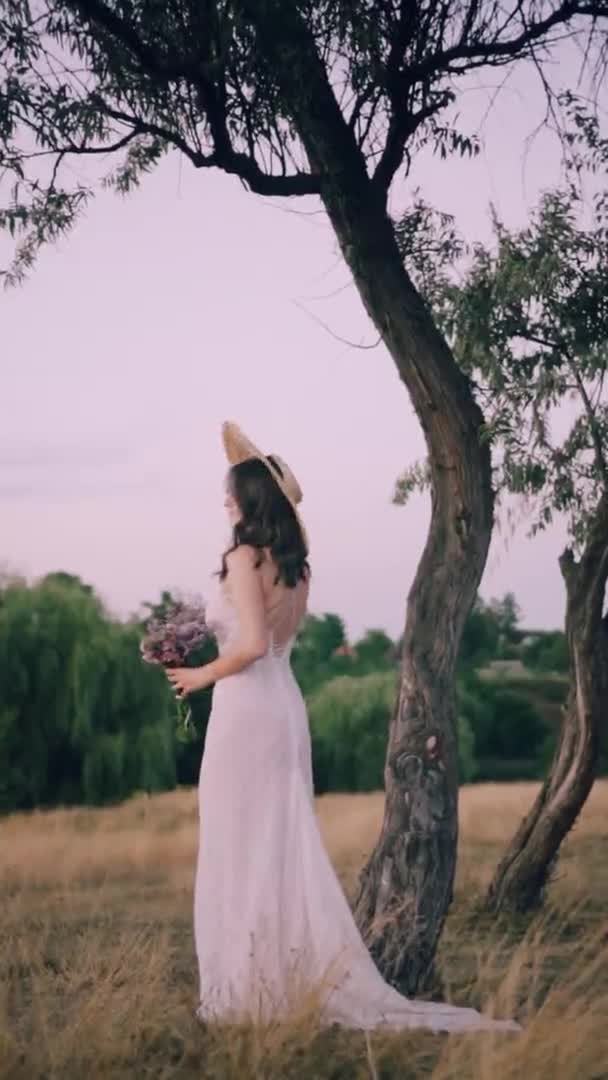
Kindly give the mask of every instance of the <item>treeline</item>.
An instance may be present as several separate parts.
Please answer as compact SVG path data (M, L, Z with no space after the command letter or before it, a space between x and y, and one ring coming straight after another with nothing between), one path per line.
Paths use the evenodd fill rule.
M478 599L467 621L462 640L457 682L459 762L461 780L509 780L541 778L552 753L568 688L568 657L565 637L562 631L527 633L520 628L520 612L512 593L488 604ZM382 786L388 726L396 695L400 642L394 643L382 631L370 631L353 648L348 645L342 621L336 615L309 618L294 653L294 668L309 702L317 790L373 790Z
M112 618L92 588L73 575L54 572L33 585L19 578L0 582L0 811L82 803L99 804L117 801L136 791L154 792L196 782L212 696L208 691L192 698L195 738L179 735L172 689L161 671L142 662L139 649L145 618L171 602L169 593L144 608L141 617L124 622ZM540 775L551 747L556 714L567 690L565 641L562 634L523 635L513 597L487 605L479 600L468 621L463 640L458 688L460 763L462 779ZM294 650L293 665L310 707L316 790L370 790L381 786L389 717L395 697L400 644L374 629L351 646L342 620L334 614L308 617ZM510 678L496 673L491 665L520 663L523 671ZM203 662L213 656L212 645L192 661ZM536 673L526 688L526 672Z

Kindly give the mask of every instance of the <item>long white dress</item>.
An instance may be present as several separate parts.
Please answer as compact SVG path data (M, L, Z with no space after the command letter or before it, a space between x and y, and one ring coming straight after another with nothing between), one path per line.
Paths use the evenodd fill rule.
M310 733L304 701L290 666L290 655L296 628L282 648L272 639L268 654L237 674L221 680L215 688L199 782L200 839L195 889L195 936L200 978L200 1020L280 1019L311 989L322 1003L321 1021L359 1029L424 1027L435 1031L518 1030L516 1022L492 1020L469 1008L409 1000L383 981L364 943L325 848L314 809ZM226 589L218 584L209 600L207 615L221 651L229 649L237 629L237 615Z

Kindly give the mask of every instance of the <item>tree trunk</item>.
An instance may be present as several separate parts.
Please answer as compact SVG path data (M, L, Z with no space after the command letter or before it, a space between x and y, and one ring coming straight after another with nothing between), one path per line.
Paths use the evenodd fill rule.
M290 5L269 0L262 4L245 4L258 26L260 40L273 65L314 171L325 177L321 195L344 256L366 308L394 359L425 433L432 475L432 514L429 534L408 602L398 703L391 723L385 772L386 804L381 836L361 876L355 915L383 976L410 995L429 972L452 895L457 843L457 758L454 688L457 653L464 623L474 600L485 563L491 534L493 505L489 446L480 438L482 416L465 378L404 268L385 207L386 196L368 176L364 160L340 112L313 44ZM382 558L381 537L372 558Z
M561 843L574 824L592 787L597 767L601 729L608 713L608 616L602 616L608 569L608 496L605 492L599 503L582 556L577 563L569 549L559 558L567 595L566 629L570 658L571 686L559 740L549 773L533 806L519 827L497 869L487 895L489 910L526 912L539 903L556 861Z
M429 534L408 599L398 700L391 723L385 771L386 803L381 835L361 877L356 906L356 919L384 976L405 993L412 996L430 974L440 932L452 898L457 842L457 753L454 685L456 660L464 623L475 598L486 560L491 533L493 505L489 450L480 437L482 419L469 387L406 274L387 218L374 223L359 208L345 221L343 199L337 215L329 198L327 208L367 309L391 353L425 432L432 477L432 510Z

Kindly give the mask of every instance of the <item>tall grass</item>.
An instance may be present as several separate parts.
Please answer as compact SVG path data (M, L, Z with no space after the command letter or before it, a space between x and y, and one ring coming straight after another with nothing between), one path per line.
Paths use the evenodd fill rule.
M500 1016L516 1012L526 1025L522 1035L444 1036L420 1032L364 1034L338 1030L319 1030L313 1008L301 1011L290 1024L240 1027L200 1026L194 1019L196 983L191 924L192 889L197 833L195 792L181 791L151 798L140 796L117 808L96 811L75 809L13 816L0 822L0 1076L15 1079L97 1077L203 1077L207 1080L294 1078L299 1080L432 1077L436 1080L524 1080L597 1080L608 1075L608 833L608 781L596 787L578 825L566 844L543 912L515 924L480 914L479 901L501 850L535 792L535 784L465 787L461 799L461 838L457 894L442 941L440 957L446 995L458 1004L493 1005ZM352 896L361 864L375 841L382 815L382 795L327 795L317 802L324 837L347 892Z

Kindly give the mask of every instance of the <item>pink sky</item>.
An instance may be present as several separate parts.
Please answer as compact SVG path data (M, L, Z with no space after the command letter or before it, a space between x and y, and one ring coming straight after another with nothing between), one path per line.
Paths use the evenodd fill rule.
M312 608L342 613L353 636L380 625L396 636L402 629L405 599L423 545L428 516L426 497L416 497L405 510L390 506L391 491L400 468L425 452L420 428L385 348L362 352L340 344L301 307L353 342L376 339L317 201L275 202L246 193L237 181L218 173L199 173L173 155L127 200L103 193L70 237L44 254L25 287L2 295L2 422L0 434L0 563L33 577L57 568L76 573L95 586L116 614L127 614L168 586L204 592L226 535L222 503L224 467L219 435L222 419L235 419L268 451L275 450L289 462L305 491L304 511L311 538L314 579ZM394 205L407 203L415 186L440 209L453 212L467 239L487 239L490 199L510 225L522 224L539 191L559 179L559 148L545 133L523 154L524 139L542 118L544 104L533 74L522 69L508 84L483 128L484 152L476 162L421 158L408 182L397 181ZM565 604L557 560L565 535L559 526L531 543L521 533L496 538L481 590L486 597L515 591L528 626L559 626ZM473 130L486 110L498 75L480 74L461 99L461 126Z

